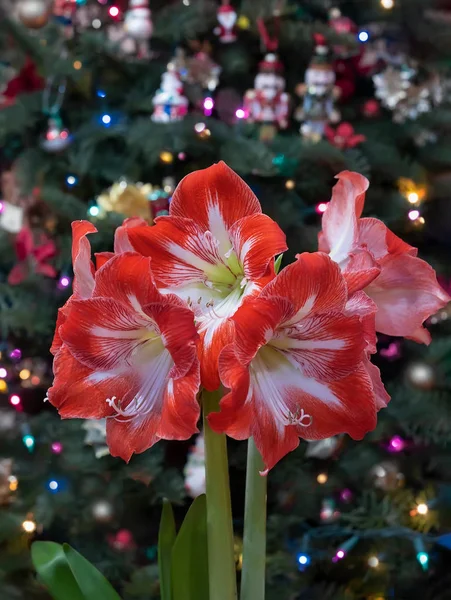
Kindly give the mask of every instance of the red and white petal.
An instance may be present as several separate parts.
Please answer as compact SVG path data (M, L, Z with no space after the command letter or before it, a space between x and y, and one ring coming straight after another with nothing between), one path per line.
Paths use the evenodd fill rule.
M112 415L114 411L107 402L107 398L111 395L112 389L119 395L127 393L133 383L128 377L118 376L111 372L101 372L92 370L79 362L74 358L66 347L62 347L55 357L53 366L54 376L54 382L48 393L49 402L57 408L62 418L73 418L96 419L102 418Z
M70 309L70 303L71 299L69 299L64 306L58 309L57 318L54 335L52 343L50 350L51 354L55 356L58 351L61 347L63 343L59 331L60 327L65 323L68 313Z
M154 283L151 271L151 260L134 252L116 255L106 262L97 272L95 278L95 287L93 291L93 297L99 297L112 298L130 307L135 311L140 312L143 305L155 302L160 302L163 296L158 291Z
M159 424L159 414L151 413L143 416L138 416L129 420L120 420L113 418L107 419L106 432L106 441L112 456L121 458L128 463L133 454L138 454L142 453L154 445L160 439L157 435L157 431Z
M343 272L343 273L347 286L349 298L356 292L362 290L370 284L380 273L380 268L370 252L362 249L358 249L350 255L350 257Z
M201 368L201 378L202 384L208 391L213 391L219 388L220 380L218 371L219 357L224 347L232 342L234 337L234 329L233 322L228 318L218 318L214 317L210 319L208 317L199 320L200 347L199 352L199 357Z
M251 281L262 277L265 273L271 260L277 255L287 250L286 239L285 235L276 222L266 215L262 214L256 214L245 217L234 223L230 229L230 235L233 247L238 257L240 263L244 268L244 274L246 278Z
M190 438L193 434L198 432L197 424L200 416L200 406L197 397L200 387L200 380L199 363L196 359L189 372L179 379L170 379L167 385L163 403L159 427L157 433L159 438L169 440L185 440Z
M87 221L74 221L72 224L72 259L74 275L73 290L75 296L82 299L86 299L91 297L94 286L94 266L91 260L91 246L86 236L88 234L98 232L93 224Z
M69 314L65 323L59 329L60 336L71 353L79 362L92 369L101 371L112 370L119 372L125 372L130 368L131 364L140 348L152 338L160 337L148 316L136 312L126 305L111 298L97 298L87 300L76 300L72 301Z
M186 176L178 185L173 195L170 206L170 215L173 216L193 219L202 231L210 231L215 238L219 241L221 253L227 252L228 232L234 223L244 217L261 212L260 203L248 185L231 169L222 161L206 169L197 171Z
M340 313L329 312L305 318L300 324L285 328L279 328L269 345L278 349L293 363L297 364L302 372L307 377L312 377L322 381L333 381L344 377L355 370L362 360L362 353L366 345L363 333L363 327L359 316L350 316Z
M150 304L143 307L143 310L156 325L159 336L161 336L161 342L171 355L174 364L168 377L178 379L184 376L190 371L193 364L198 362L197 355L197 348L199 337L194 322L194 313L187 307L171 303L171 296L167 297L163 297L161 303Z
M338 265L325 254L321 253L305 253L295 256L298 260L284 268L262 291L262 297L275 296L284 297L292 303L297 314L292 318L292 322L298 321L308 315L318 313L343 310L347 300L347 293L346 284Z
M400 238L394 234L391 230L387 228L386 235L386 240L388 252L391 255L408 254L414 257L416 257L418 253L418 249L409 245Z
M356 315L361 318L363 335L366 342L366 351L370 353L375 353L376 349L377 339L375 325L375 317L377 310L377 306L374 301L370 299L368 295L362 291L354 293L347 302L345 311L347 315Z
M142 226L148 226L147 222L143 219L139 217L130 217L132 218L125 219L122 225L116 229L114 240L114 252L118 254L126 252L133 252L134 250L130 242L128 235L128 230L135 227Z
M425 340L424 335L419 334L423 322L429 317L447 304L450 298L438 284L435 271L424 261L407 253L395 256L387 256L381 263L382 270L378 278L364 290L376 304L378 308L376 315L376 330L387 335L415 338L419 341Z
M322 219L322 228L324 236L330 249L330 255L335 262L342 263L346 261L350 253L357 247L358 237L358 221L363 209L365 194L369 184L368 179L357 173L344 171L337 175L338 183L333 187L332 197Z
M95 259L96 271L100 269L106 262L115 256L116 255L112 252L106 252L108 251L103 252L95 253Z
M220 255L217 241L209 231L202 230L192 219L176 217L159 217L153 227L138 227L130 229L128 234L131 244L138 253L152 258L152 270L158 285L166 287L174 287L192 282L208 281L232 285L235 281L235 276L225 264L226 254L231 248L230 240L224 253Z
M363 361L363 365L371 381L375 398L375 402L377 410L379 410L386 407L390 400L390 396L387 392L381 379L381 376L379 368L371 362L369 356L366 354Z

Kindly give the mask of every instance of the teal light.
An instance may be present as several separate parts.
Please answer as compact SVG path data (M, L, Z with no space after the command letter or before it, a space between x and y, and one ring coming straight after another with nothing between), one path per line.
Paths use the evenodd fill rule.
M417 559L419 563L420 563L424 570L426 570L428 566L429 557L427 552L422 551L417 553Z
M28 434L23 436L22 440L24 444L30 452L33 450L35 444L35 440L33 436L30 434Z

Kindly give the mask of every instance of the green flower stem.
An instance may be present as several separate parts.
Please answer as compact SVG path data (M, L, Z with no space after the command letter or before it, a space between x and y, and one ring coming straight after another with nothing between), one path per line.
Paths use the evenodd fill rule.
M234 544L230 492L226 438L224 434L217 434L210 427L206 418L209 413L218 411L221 395L220 391L210 392L204 390L202 396L204 424L206 475L207 518L208 553L209 571L209 600L237 600L235 560L234 555Z
M267 477L259 475L259 471L264 471L265 467L261 456L255 445L253 438L249 438L248 445L244 525L243 546L243 562L240 600L264 600L265 596L266 533L266 509L267 487Z

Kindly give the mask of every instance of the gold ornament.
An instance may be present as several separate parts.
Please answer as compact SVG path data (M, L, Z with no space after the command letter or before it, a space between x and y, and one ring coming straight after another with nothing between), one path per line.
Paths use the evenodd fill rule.
M238 17L237 24L237 25L240 29L245 30L249 29L250 27L250 18L245 15L241 15Z
M116 183L97 198L97 204L104 213L111 212L121 214L127 217L140 217L146 219L151 225L152 219L149 198L153 190L152 184L145 184L141 183L133 184L128 183L124 180Z
M426 199L427 191L427 186L424 184L416 184L412 179L400 177L397 182L399 191L406 199L409 203L413 205L417 205Z
M393 491L404 485L405 476L400 471L396 463L388 461L384 461L374 466L370 471L370 476L373 482L374 487L387 491Z
M433 388L435 383L435 375L433 367L427 363L415 362L408 366L405 373L408 382L418 389L429 390Z
M50 3L46 0L20 0L17 9L17 13L22 24L29 28L36 29L42 28L48 22L51 12L51 8Z

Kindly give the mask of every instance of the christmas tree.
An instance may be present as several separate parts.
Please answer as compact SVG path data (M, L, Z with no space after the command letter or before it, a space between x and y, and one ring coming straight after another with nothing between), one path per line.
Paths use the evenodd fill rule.
M126 463L108 454L104 420L63 420L45 399L52 382L51 346L58 308L64 305L73 286L71 221L90 220L98 232L88 237L94 252L117 249L113 231L128 217L150 225L168 211L173 191L185 175L223 160L247 182L267 213L285 232L289 249L281 266L291 263L297 253L317 251L322 215L327 211L337 173L354 170L370 179L363 216L380 218L435 268L444 291L450 291L448 194L451 164L449 76L451 11L445 0L294 1L132 0L0 0L0 345L0 531L0 597L9 600L51 597L35 575L29 548L34 539L69 543L101 570L124 600L160 598L157 558L158 528L163 497L172 501L177 524L181 524L191 497L201 494L205 485L203 437L180 443L162 442ZM302 444L270 470L268 477L268 523L266 598L323 600L450 599L447 565L451 544L449 536L451 399L449 308L443 307L425 321L433 340L429 346L401 338L396 323L379 337L374 359L392 400L378 416L378 427L359 442L342 435ZM241 570L245 455L244 443L228 440L237 572Z

